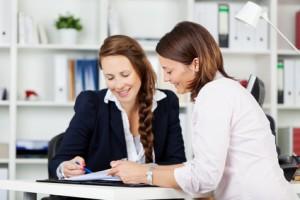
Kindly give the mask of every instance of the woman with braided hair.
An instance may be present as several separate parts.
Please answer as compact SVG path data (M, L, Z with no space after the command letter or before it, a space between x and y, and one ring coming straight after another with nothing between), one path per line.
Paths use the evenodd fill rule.
M110 162L114 160L125 159L139 163L177 164L186 161L179 117L179 108L178 99L173 92L166 90L155 90L156 77L151 65L140 45L133 39L127 36L120 35L116 35L106 38L100 49L99 56L99 63L104 75L106 83L108 88L100 91L84 91L77 97L74 109L75 113L65 133L64 137L57 154L50 163L49 168L50 174L59 178L69 177L84 174L85 166L92 171L97 171L110 168Z

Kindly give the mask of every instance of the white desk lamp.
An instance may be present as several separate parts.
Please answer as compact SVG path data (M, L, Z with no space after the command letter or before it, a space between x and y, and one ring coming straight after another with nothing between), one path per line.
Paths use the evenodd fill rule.
M245 23L250 25L255 28L257 25L259 19L261 18L265 20L266 22L270 24L272 28L274 28L285 41L299 54L300 54L300 52L288 39L269 19L268 18L266 11L265 11L258 5L250 1L248 1L237 14L235 17L237 19Z

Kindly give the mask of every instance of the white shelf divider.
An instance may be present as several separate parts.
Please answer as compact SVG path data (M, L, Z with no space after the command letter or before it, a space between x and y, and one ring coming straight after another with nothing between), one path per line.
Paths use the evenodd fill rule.
M24 107L72 107L74 106L74 102L61 102L45 101L18 101L17 104L17 106Z
M9 159L7 158L1 158L0 160L0 164L8 164L9 163Z
M16 160L16 164L47 164L48 162L49 161L45 158L17 158Z
M93 45L79 45L81 44L73 45L68 45L52 44L49 44L45 45L18 45L18 49L23 49L40 50L63 50L86 51L98 51L100 47L101 46Z

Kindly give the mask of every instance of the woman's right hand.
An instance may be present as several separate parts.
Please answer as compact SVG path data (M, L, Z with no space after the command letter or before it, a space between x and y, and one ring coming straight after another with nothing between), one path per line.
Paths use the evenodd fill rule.
M72 159L68 161L64 161L62 164L62 170L65 177L66 178L67 178L71 177L85 174L85 172L84 168L86 164L85 165L85 161L82 157L78 156L77 156Z

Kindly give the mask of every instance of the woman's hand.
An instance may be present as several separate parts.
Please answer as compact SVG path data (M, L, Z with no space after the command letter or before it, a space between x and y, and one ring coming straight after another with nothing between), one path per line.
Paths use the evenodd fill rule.
M74 176L76 176L80 175L85 174L85 172L84 168L86 164L85 165L85 160L81 157L79 156L77 156L72 159L73 160L65 161L62 164L62 170L65 177L68 178Z
M147 165L143 164L139 164L134 162L119 160L115 161L112 161L110 164L112 168L108 171L108 174L114 176L119 176L124 183L130 184L147 183L146 174L148 168Z

